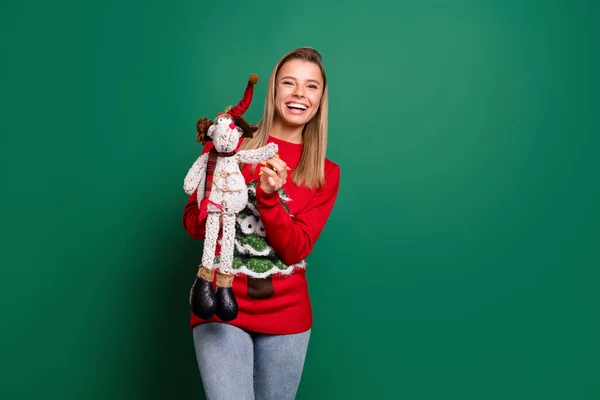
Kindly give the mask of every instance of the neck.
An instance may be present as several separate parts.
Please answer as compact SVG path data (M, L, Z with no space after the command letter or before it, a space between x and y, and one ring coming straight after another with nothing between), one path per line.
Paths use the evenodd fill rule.
M219 151L214 147L210 150L215 153L220 157L230 157L236 154L237 153L236 150L231 151L227 152L221 152Z
M302 133L304 126L292 126L284 124L279 118L274 118L269 134L270 136L289 142L299 144L303 143Z

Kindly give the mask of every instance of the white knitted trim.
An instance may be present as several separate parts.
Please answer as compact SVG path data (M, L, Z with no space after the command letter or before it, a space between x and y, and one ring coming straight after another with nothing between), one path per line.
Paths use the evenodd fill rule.
M233 269L233 273L237 275L245 275L256 278L265 278L271 275L281 275L288 276L292 275L295 271L300 270L306 270L306 265L305 261L301 261L301 262L294 264L283 270L275 266L269 270L262 273L258 273L253 271L249 269L244 265L237 269ZM220 266L218 264L214 264L214 268L218 268Z
M266 256L272 252L274 250L269 246L267 246L263 251L259 251L253 248L249 245L241 245L238 240L235 240L235 245L238 252L244 255L261 256Z

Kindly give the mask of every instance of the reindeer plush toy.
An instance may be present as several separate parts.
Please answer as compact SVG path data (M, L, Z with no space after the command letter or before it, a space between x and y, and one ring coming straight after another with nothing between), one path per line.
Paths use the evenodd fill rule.
M271 143L259 149L236 151L240 138L250 137L258 128L247 123L242 116L251 103L253 92L253 85L258 82L258 75L251 74L243 98L236 106L221 113L212 121L205 117L197 121L198 141L205 143L212 139L213 147L197 159L187 174L184 181L184 190L189 196L196 190L200 209L199 218L202 222L206 217L206 231L201 264L190 292L190 303L193 313L202 319L210 319L216 314L222 321L229 321L237 318L238 306L232 288L234 274L233 265L235 230L235 223L238 213L244 209L248 200L248 189L238 163L257 164L275 156L278 150L277 144ZM213 288L215 252L221 224L222 228L221 244L215 292Z

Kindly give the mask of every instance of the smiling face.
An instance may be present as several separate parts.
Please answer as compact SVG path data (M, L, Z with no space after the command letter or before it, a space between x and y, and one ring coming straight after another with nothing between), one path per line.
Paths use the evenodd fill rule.
M323 91L323 79L320 68L317 64L311 62L298 59L294 59L285 63L280 69L276 77L275 96L275 103L276 113L275 118L285 125L296 127L304 125L312 119L318 111Z

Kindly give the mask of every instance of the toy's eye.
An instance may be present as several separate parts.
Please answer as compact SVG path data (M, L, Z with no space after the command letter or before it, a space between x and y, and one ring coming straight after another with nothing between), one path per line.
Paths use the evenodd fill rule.
M218 122L222 122L223 120L224 119L220 118L219 117Z
M255 230L257 222L256 218L250 215L245 218L238 220L241 232L246 235L250 235L255 233Z
M257 220L257 224L255 228L255 232L258 236L263 237L265 237L266 236L264 227L261 220Z

